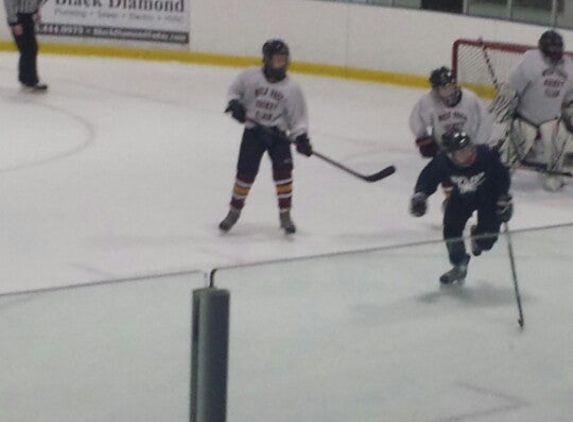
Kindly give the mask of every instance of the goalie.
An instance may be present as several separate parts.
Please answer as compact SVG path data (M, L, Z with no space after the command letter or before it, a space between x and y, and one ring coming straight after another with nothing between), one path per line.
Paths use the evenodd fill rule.
M564 55L563 37L553 30L548 30L541 35L537 49L525 52L516 67L512 72L507 83L500 86L496 97L489 107L497 122L507 125L506 135L500 142L500 155L504 163L514 169L521 166L541 169L543 187L549 191L560 191L564 184L561 176L567 151L567 147L573 135L573 60Z

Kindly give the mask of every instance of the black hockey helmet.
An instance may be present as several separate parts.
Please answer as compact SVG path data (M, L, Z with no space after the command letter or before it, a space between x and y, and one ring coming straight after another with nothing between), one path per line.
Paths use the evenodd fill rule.
M469 136L466 132L460 131L451 131L445 133L442 137L442 144L445 151L449 154L462 149L467 146L472 144L471 140Z
M272 39L265 42L262 48L263 62L263 69L267 79L272 82L276 82L285 78L288 65L278 68L273 68L271 63L273 55L283 55L290 56L290 51L288 45L283 40L277 39Z
M445 151L448 158L458 167L469 167L475 162L476 156L476 149L468 134L462 131L453 131L445 133L442 137L442 146Z
M562 36L554 30L548 30L543 33L540 38L538 44L539 50L548 58L553 62L556 63L561 60L564 50L564 44Z
M442 67L435 69L431 72L429 80L432 88L436 88L442 86L444 86L450 83L456 83L456 79L453 74L450 68L446 67L447 66L442 66Z

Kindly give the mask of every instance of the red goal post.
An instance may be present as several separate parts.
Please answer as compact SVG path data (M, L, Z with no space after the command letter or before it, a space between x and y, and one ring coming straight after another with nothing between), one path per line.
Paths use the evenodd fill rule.
M458 39L453 43L452 54L452 70L459 84L472 90L482 97L493 98L496 91L494 86L494 82L490 73L484 50L485 49L498 83L502 83L508 79L510 73L517 63L522 54L528 50L537 48L536 46L480 40Z

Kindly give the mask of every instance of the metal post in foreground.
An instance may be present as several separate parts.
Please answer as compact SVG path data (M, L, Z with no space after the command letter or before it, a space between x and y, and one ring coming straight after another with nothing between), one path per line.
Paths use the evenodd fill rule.
M193 290L192 307L191 383L190 422L226 422L228 359L230 291L210 287Z

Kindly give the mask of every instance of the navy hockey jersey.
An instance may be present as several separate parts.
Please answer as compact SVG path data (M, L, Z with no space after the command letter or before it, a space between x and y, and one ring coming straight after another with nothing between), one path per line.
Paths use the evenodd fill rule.
M415 192L421 192L428 196L434 193L442 181L451 181L453 185L452 197L458 197L469 206L477 207L483 204L495 202L501 194L507 194L510 187L510 176L509 169L501 162L498 154L485 145L476 145L476 155L474 163L465 167L456 165L444 152L440 152L424 167L419 176L415 188Z

